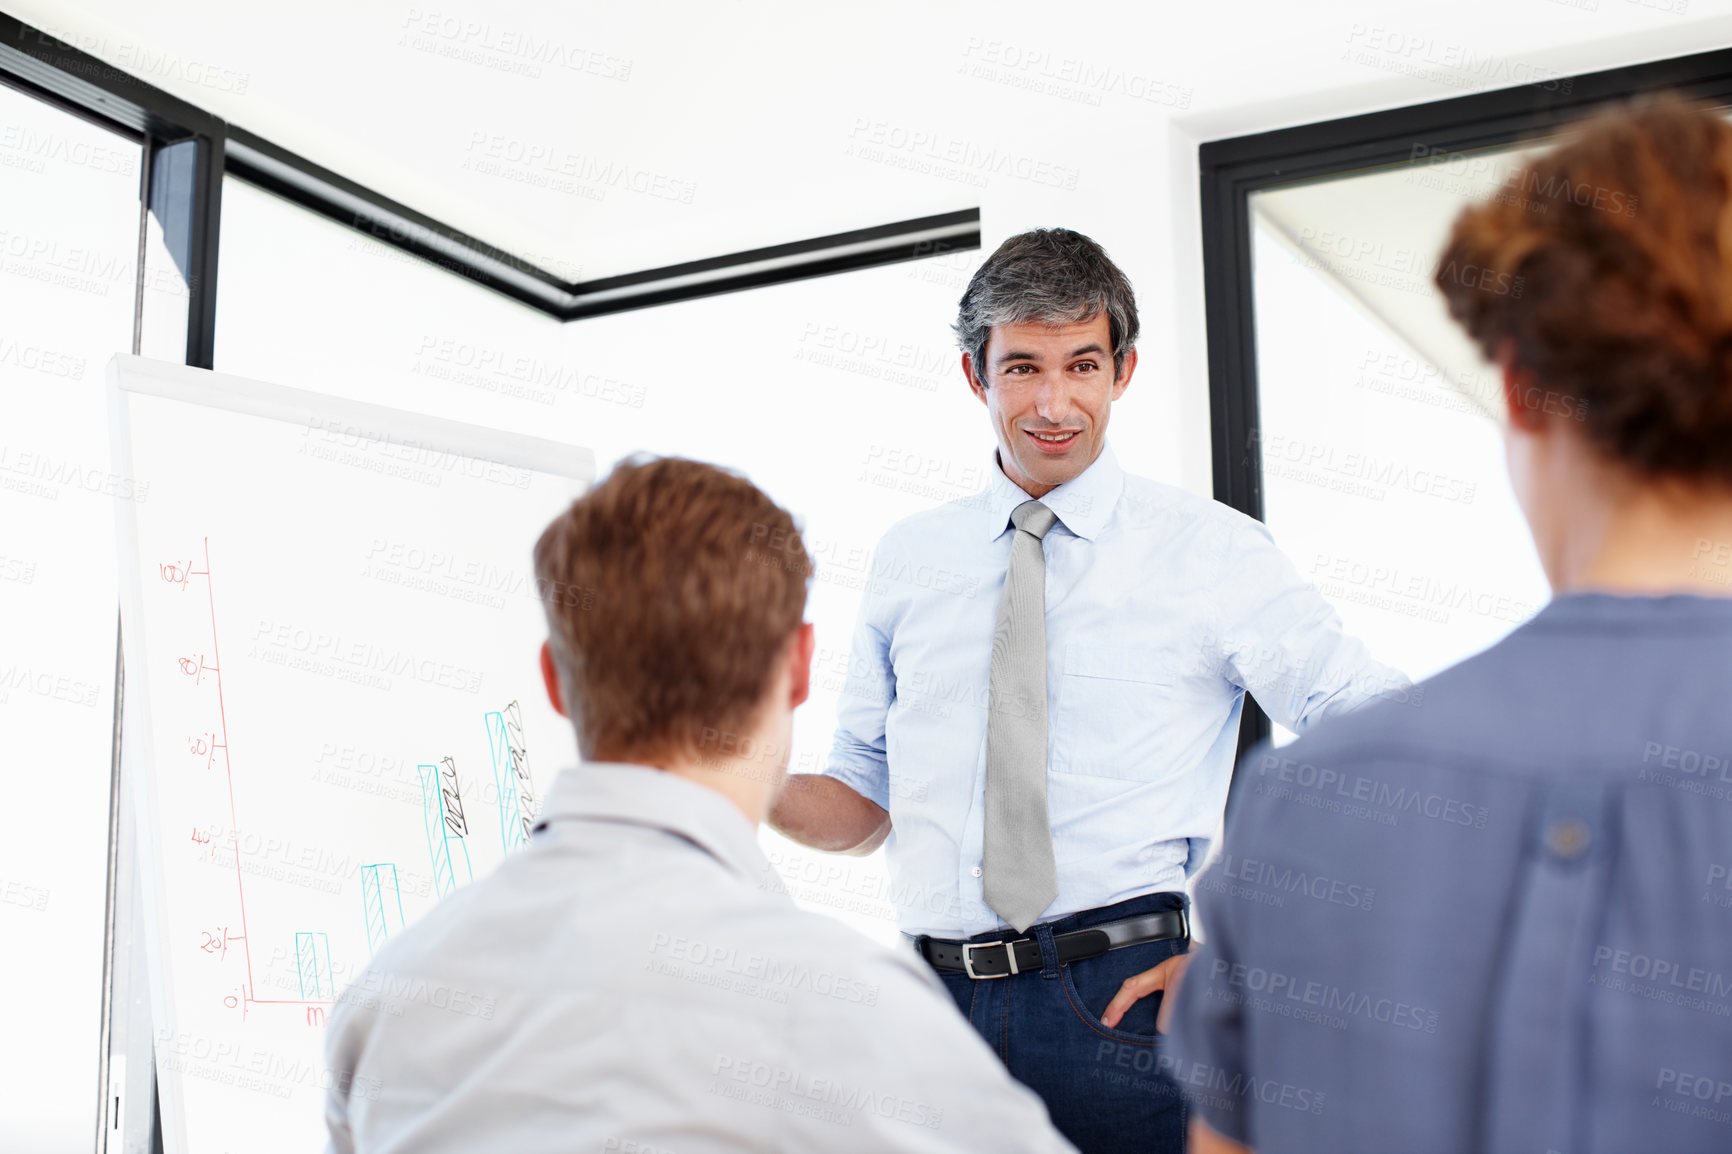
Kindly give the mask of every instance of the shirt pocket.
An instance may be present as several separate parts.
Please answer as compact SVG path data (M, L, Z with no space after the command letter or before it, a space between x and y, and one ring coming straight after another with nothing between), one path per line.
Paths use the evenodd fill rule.
M1049 767L1057 772L1145 783L1164 775L1172 758L1164 740L1170 730L1164 719L1170 715L1181 681L1178 654L1166 649L1072 642L1066 649L1052 726L1049 731Z
M1177 683L1177 662L1171 653L1159 649L1080 643L1073 643L1067 646L1063 672L1066 677L1082 677L1171 687Z

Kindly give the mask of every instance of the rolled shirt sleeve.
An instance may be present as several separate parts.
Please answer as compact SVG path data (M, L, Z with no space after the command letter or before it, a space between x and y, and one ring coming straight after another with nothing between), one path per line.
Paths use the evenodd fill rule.
M895 698L895 680L890 658L889 631L883 619L887 609L885 598L869 590L862 597L849 652L846 656L846 672L838 706L838 723L828 761L821 772L840 781L887 811L890 807L886 735L889 710Z

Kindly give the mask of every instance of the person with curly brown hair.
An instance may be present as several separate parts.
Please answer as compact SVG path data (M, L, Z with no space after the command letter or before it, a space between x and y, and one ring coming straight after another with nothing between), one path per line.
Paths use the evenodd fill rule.
M1371 705L1285 747L1253 750L1242 767L1246 788L1198 907L1209 936L1175 995L1170 1073L1193 1093L1192 1151L1723 1151L1732 1146L1732 127L1717 111L1665 96L1604 112L1521 170L1505 194L1460 214L1435 276L1454 316L1502 371L1507 468L1555 598L1502 642L1424 683L1423 709Z

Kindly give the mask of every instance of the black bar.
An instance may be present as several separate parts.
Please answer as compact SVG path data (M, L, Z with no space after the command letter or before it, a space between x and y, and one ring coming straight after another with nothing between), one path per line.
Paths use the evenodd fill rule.
M220 123L214 131L197 137L194 184L187 280L189 295L185 362L192 367L214 369L216 303L222 192L225 169L225 137Z
M571 287L548 271L391 199L243 129L231 126L227 137L225 163L229 172L325 217L551 315L560 316L572 301Z
M1212 462L1214 498L1260 520L1264 519L1260 442L1256 432L1258 412L1253 281L1250 274L1252 232L1245 192L1207 166L1202 169L1204 300L1209 377Z
M566 321L870 267L980 247L979 208L919 218L583 282L566 282L533 264L386 197L240 128L230 127L226 152L228 171L327 218Z
M1228 174L1235 185L1247 191L1311 179L1328 179L1377 168L1413 163L1417 146L1462 152L1506 146L1551 133L1612 103L1646 93L1672 91L1714 103L1732 103L1732 48L1470 95L1259 134L1204 143L1199 149L1202 168Z
M566 313L566 319L575 319L938 255L980 248L980 212L974 208L871 227L572 285L577 301Z
M221 124L217 117L9 15L0 12L0 71L22 82L26 86L55 98L55 103L73 107L104 124L121 127L134 136L152 135L171 140L215 130Z

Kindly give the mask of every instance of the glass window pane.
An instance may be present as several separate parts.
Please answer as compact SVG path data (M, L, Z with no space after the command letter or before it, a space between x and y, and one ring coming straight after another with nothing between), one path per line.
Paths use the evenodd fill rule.
M1255 302L1260 409L1256 450L1262 459L1266 519L1279 544L1379 657L1419 680L1490 645L1537 610L1551 596L1505 473L1498 416L1500 377L1455 329L1430 278L1449 227L1466 198L1490 193L1519 154L1512 152L1475 162L1471 159L1260 194L1253 206Z
M11 994L5 1044L0 1051L0 1147L43 1152L91 1150L95 1127L109 822L117 597L111 496L148 499L110 471L103 369L112 354L131 351L139 225L140 145L11 89L0 86L0 318L0 662L0 746L8 798L0 822L0 985Z

